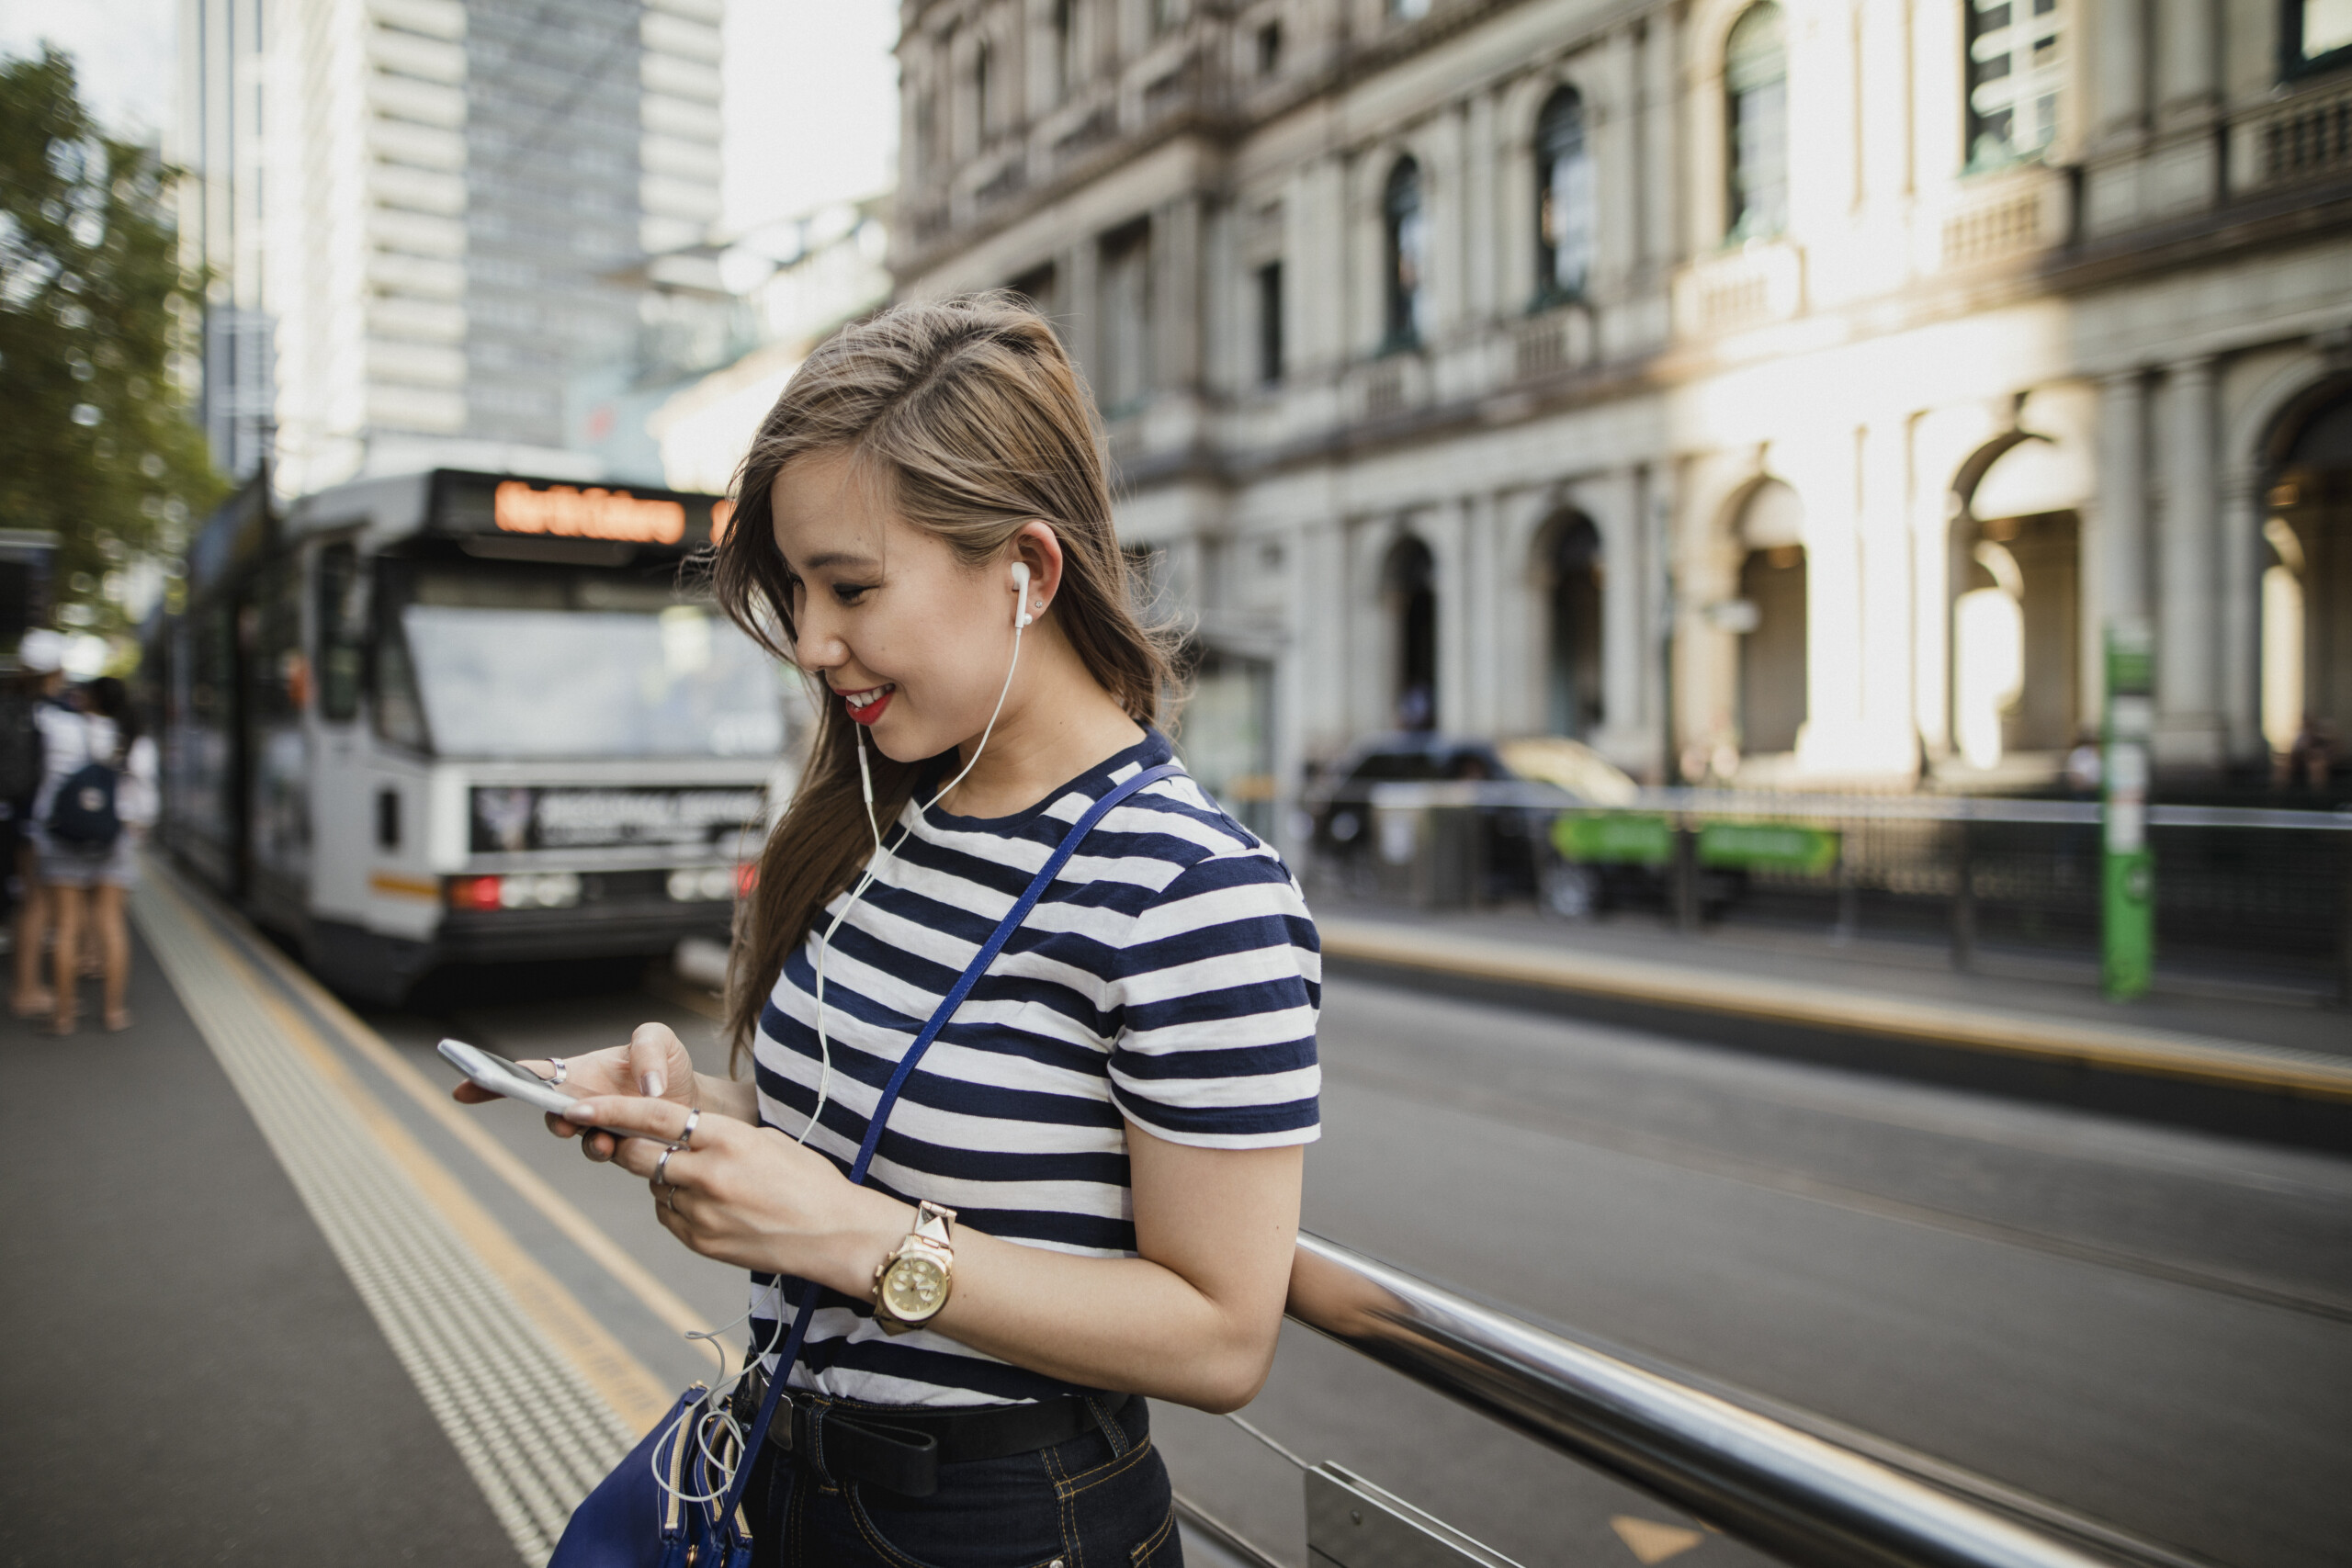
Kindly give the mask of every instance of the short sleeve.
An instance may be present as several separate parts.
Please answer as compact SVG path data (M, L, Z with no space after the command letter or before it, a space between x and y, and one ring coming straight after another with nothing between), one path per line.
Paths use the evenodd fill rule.
M1117 978L1123 1021L1108 1064L1114 1097L1124 1114L1156 1135L1179 1144L1215 1148L1269 1147L1312 1142L1319 1133L1319 1078L1315 1034L1320 998L1320 955L1315 927L1295 883L1272 852L1256 845L1207 857L1183 871L1138 918L1119 957Z

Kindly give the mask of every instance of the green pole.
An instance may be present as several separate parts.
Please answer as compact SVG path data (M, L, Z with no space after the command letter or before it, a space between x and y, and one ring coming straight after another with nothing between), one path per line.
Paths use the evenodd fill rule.
M2105 703L2102 775L2103 990L2109 1000L2130 1000L2146 993L2151 982L2154 958L2154 864L2146 839L2150 734L2153 727L2153 639L2144 621L2120 620L2109 626L2105 638Z

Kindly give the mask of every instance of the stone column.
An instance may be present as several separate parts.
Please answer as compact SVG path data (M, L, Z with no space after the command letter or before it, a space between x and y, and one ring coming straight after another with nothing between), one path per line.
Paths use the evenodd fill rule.
M2175 114L2190 113L2209 106L2214 90L2216 63L2221 41L2213 0L2157 0L2156 95L2159 109Z
M1091 383L1099 387L1102 366L1100 354L1099 242L1091 232L1061 254L1056 288L1057 325L1069 353Z
M1602 537L1602 671L1603 721L1600 731L1607 753L1623 766L1645 761L1643 687L1648 644L1645 604L1647 574L1645 569L1645 487L1641 469L1628 466L1611 478L1600 524Z
M1187 196L1162 205L1152 214L1150 275L1148 297L1151 319L1147 329L1153 341L1148 358L1151 380L1148 391L1198 391L1201 381L1201 211L1198 198Z
M2082 690L2078 711L2090 716L2101 712L2104 688L2104 628L2125 617L2145 618L2149 610L2147 586L2145 393L2141 372L2136 369L2107 378L2101 384L2097 496L2092 520L2091 591L2086 597L2090 609L2082 625Z
M1641 259L1645 267L1669 267L1681 254L1680 196L1685 181L1678 138L1680 28L1674 9L1654 12L1645 24L1642 66L1642 102L1641 176L1637 188L1640 208Z
M2218 629L2220 645L2218 708L2228 759L2242 761L2267 758L2267 742L2261 730L2260 691L2260 581L2267 552L2261 535L2263 513L2260 473L2250 466L2233 464L2222 482L2218 533L2220 551Z
M2218 768L2222 760L2216 699L2218 526L2215 463L2217 438L2213 362L2201 357L2172 366L2168 376L2165 451L2165 502L2161 518L2156 676L2158 706L2154 755L2159 762L2195 768Z
M2107 0L2090 9L2095 99L2092 122L2102 138L2130 136L2142 129L2146 112L2147 33L2151 11L2143 0Z

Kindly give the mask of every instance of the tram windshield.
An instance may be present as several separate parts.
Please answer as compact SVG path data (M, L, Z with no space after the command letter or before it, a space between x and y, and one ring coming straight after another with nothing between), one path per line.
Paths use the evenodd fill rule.
M613 581L599 574L494 570L416 573L399 609L400 637L379 666L386 732L447 755L497 759L774 755L784 744L780 682L771 660L707 604L679 603L666 586Z

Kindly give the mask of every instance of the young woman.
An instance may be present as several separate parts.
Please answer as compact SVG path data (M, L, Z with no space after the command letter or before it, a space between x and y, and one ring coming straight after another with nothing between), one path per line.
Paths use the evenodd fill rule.
M36 713L43 746L43 780L32 806L31 821L39 874L54 920L54 983L51 1032L73 1034L78 1021L77 990L85 918L95 925L102 985L102 1023L110 1032L127 1029L132 1021L125 1004L130 959L123 898L137 878L137 847L156 815L157 755L153 742L141 734L124 682L102 676L83 689L84 711L46 705ZM120 829L107 844L80 844L59 840L47 829L56 796L65 782L93 761L116 771L114 807Z
M983 297L901 307L836 334L798 370L752 446L715 572L718 599L748 631L825 687L807 776L766 846L734 955L730 1035L751 1080L702 1077L663 1027L560 1069L595 1092L577 1118L639 1135L587 1134L584 1152L652 1179L659 1221L689 1247L752 1269L754 1343L776 1345L806 1290L822 1292L805 1349L787 1375L796 1409L757 1456L749 1504L762 1562L944 1567L1179 1562L1167 1474L1149 1440L1146 1396L1225 1412L1249 1402L1268 1373L1287 1288L1306 1144L1317 1134L1319 956L1298 888L1279 860L1179 772L1126 798L1100 821L908 1079L864 1187L844 1179L890 1070L990 931L1088 806L1125 778L1171 759L1155 722L1173 679L1160 643L1136 621L1086 393L1047 322L1020 303ZM920 1256L932 1295L876 1292Z

